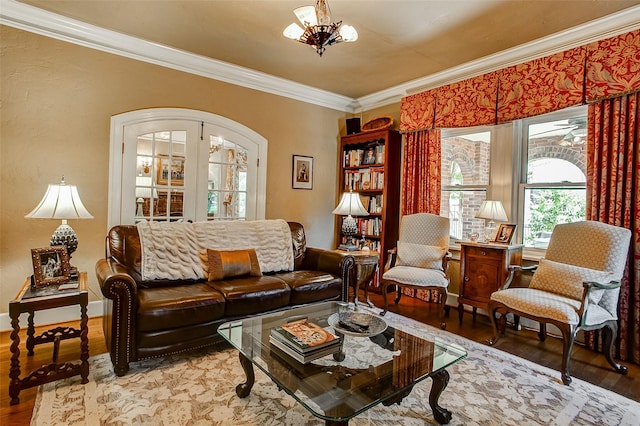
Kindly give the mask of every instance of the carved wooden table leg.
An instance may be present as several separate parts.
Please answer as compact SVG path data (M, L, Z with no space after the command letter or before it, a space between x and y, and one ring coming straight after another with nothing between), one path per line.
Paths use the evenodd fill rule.
M19 330L20 332L19 319L19 313L12 310L10 310L11 323L12 327L12 331L10 335L11 341L10 350L12 354L11 359L9 393L11 399L10 401L10 405L14 405L19 403L20 381L20 362L19 358L20 352L19 346L20 342Z
M248 396L254 384L255 380L253 366L250 360L239 351L239 357L240 363L245 373L247 381L236 386L236 393L240 398L244 398Z
M26 347L28 351L28 356L33 356L34 354L35 340L34 333L35 335L34 316L34 311L30 311L28 316L27 339L26 343Z
M80 367L81 383L84 384L88 383L89 367L88 359L89 359L88 330L88 317L87 312L88 294L86 294L81 303L81 315L80 328L81 350L80 358L81 362Z
M451 412L444 408L438 405L438 400L442 392L448 384L450 375L445 369L432 375L433 384L429 396L429 403L436 421L441 424L448 424L452 417Z

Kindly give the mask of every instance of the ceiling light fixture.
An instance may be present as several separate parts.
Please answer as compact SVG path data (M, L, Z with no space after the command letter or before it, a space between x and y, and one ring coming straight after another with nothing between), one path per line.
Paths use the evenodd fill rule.
M304 28L295 23L290 24L283 32L284 37L312 46L321 57L324 52L326 47L335 44L343 42L355 42L358 38L358 34L354 27L347 25L342 25L342 21L335 22L331 22L331 15L329 6L326 0L317 0L315 6L305 6L294 9L294 13Z

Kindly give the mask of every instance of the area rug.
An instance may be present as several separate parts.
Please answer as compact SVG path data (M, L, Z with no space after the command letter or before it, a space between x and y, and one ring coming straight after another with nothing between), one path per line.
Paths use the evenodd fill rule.
M321 425L325 422L314 417L285 393L281 391L260 371L256 368L256 381L249 397L240 400L235 393L235 386L245 380L236 350L223 346L189 353L133 363L130 372L122 378L114 375L108 354L101 354L90 358L90 382L82 386L79 376L47 384L39 388L31 424L39 426L54 425L291 425ZM570 386L562 385L557 372L495 349L389 312L385 318L392 326L399 324L424 337L438 336L465 348L470 355L449 369L451 380L439 399L440 405L453 412L452 425L637 425L640 417L640 403L575 378ZM349 425L413 425L436 424L427 402L432 381L428 379L416 385L410 395L398 405L376 407L350 420Z

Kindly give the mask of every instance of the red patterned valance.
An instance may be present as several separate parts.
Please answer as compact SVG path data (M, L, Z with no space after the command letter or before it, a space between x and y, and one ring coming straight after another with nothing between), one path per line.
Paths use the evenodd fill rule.
M619 36L591 43L587 47L587 68L586 75L587 81L586 100L590 102L629 93L640 90L640 29Z
M584 69L586 50L584 46L573 49L500 70L500 85L498 93L498 122L504 122L546 113L571 106L583 103Z
M400 126L400 131L413 131L429 129L433 128L435 115L434 114L435 106L436 90L430 90L406 97L402 99L401 107Z
M433 128L462 127L496 123L496 110L498 123L545 113L575 105L633 92L640 90L640 29L525 63L407 97L402 100L400 119L400 131L407 132ZM498 81L497 96L490 95L496 81Z
M437 89L435 128L467 127L480 125L495 124L496 120L496 98L498 83L498 74L494 72L457 82Z

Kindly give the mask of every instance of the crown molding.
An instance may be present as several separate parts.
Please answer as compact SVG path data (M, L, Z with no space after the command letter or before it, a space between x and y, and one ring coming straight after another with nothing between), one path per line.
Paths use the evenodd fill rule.
M545 56L595 41L617 35L640 28L637 18L640 14L640 6L634 6L602 18L501 52L355 99L333 93L250 69L197 55L177 49L129 36L46 11L14 0L0 0L0 24L5 25L90 48L256 90L348 113L356 113L400 102L405 96L476 76L502 68Z
M92 25L12 0L0 0L0 24L9 26L67 42L137 60L260 91L345 112L354 112L354 99L243 67L193 54L188 52L133 37Z
M588 43L622 34L640 28L640 6L635 6L607 16L525 44L506 50L421 78L410 81L357 99L356 112L360 112L395 103L400 102L403 97L487 73L580 46Z

